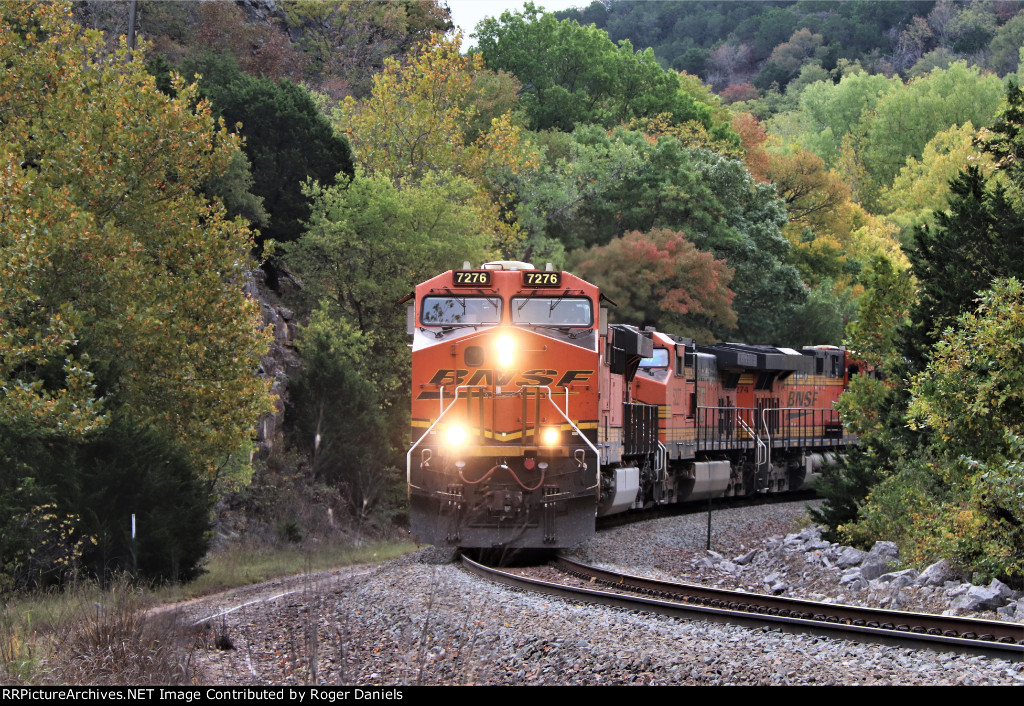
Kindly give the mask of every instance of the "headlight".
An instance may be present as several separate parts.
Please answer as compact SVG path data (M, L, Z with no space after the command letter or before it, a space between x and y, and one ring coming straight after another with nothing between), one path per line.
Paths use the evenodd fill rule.
M514 361L515 343L514 339L508 335L500 335L496 341L497 360L500 367L505 368L511 367Z
M457 447L464 445L467 439L467 433L465 428L459 425L453 425L448 427L445 434L446 441L450 446Z
M540 438L543 445L552 446L557 445L560 441L561 437L561 433L559 429L554 427L548 427L541 430Z

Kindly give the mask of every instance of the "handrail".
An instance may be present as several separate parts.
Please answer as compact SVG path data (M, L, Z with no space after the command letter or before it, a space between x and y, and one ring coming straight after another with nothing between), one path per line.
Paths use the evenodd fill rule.
M597 465L596 469L596 484L585 489L592 490L599 487L600 483L600 473L601 457L600 452L596 446L592 443L572 420L568 417L568 408L569 404L568 387L565 388L565 401L566 407L564 412L555 402L550 386L545 385L543 386L524 386L520 387L520 392L526 389L543 389L547 391L549 404L560 413L577 434L595 454L596 461ZM539 420L535 420L536 425Z
M550 386L523 386L519 388L520 395L526 389L543 390L547 391L547 401L565 420L590 449L595 453L596 461L596 483L585 490L593 490L599 487L601 458L600 450L590 441L582 431L568 416L569 400L569 392L566 386L565 391L565 407L564 411L556 404ZM413 452L441 421L452 408L460 398L460 391L471 389L489 389L485 385L460 385L455 388L455 394L450 404L442 409L438 417L410 447L407 453L407 485L423 490L417 486L413 486L411 479L411 457ZM443 398L443 386L440 394Z
M759 467L764 464L767 456L765 443L761 438L747 422L743 420L742 416L737 415L737 420L742 428L752 437L757 447L757 457L756 462Z
M411 456L413 452L426 437L437 425L451 409L455 405L459 398L459 391L465 389L486 389L486 386L476 386L462 385L456 387L454 396L451 403L441 411L438 417L416 441L412 443L407 454L407 485L421 489L411 484ZM441 395L443 398L443 386L441 389Z

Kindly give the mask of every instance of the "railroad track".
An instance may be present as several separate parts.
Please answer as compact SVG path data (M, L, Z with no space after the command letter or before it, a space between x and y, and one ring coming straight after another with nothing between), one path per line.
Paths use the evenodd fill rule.
M466 568L491 580L526 590L558 596L566 599L656 613L679 618L706 620L743 626L921 649L925 648L1024 661L1024 624L849 606L662 581L623 574L584 565L561 556L556 563L565 580L550 581L485 566L463 556L462 561Z

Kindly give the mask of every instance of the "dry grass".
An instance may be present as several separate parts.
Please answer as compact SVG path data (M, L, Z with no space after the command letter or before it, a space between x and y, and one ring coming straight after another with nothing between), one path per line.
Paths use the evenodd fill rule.
M185 685L202 683L203 678L192 657L198 634L179 620L175 611L148 612L151 607L282 577L389 559L415 549L411 543L387 542L355 547L324 543L305 546L237 547L207 557L207 573L190 584L146 590L132 585L128 580L115 581L106 590L93 582L76 583L61 591L50 591L6 596L0 615L0 684L148 685L152 684ZM318 644L306 634L305 654L312 663L314 684Z
M147 617L140 594L127 580L120 580L104 591L93 584L77 584L58 594L53 592L26 598L5 608L0 630L0 640L5 646L0 656L0 679L11 684L142 685L162 684L183 685L198 683L201 677L192 664L188 635L172 614Z

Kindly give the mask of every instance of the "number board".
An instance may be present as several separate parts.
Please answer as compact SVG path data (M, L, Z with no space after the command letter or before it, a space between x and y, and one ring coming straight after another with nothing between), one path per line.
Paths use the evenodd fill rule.
M489 287L491 284L491 273L488 271L478 271L456 270L453 274L453 285L459 286Z
M531 272L527 271L523 273L523 285L527 287L556 287L561 286L561 272L551 272L547 271L541 272Z

